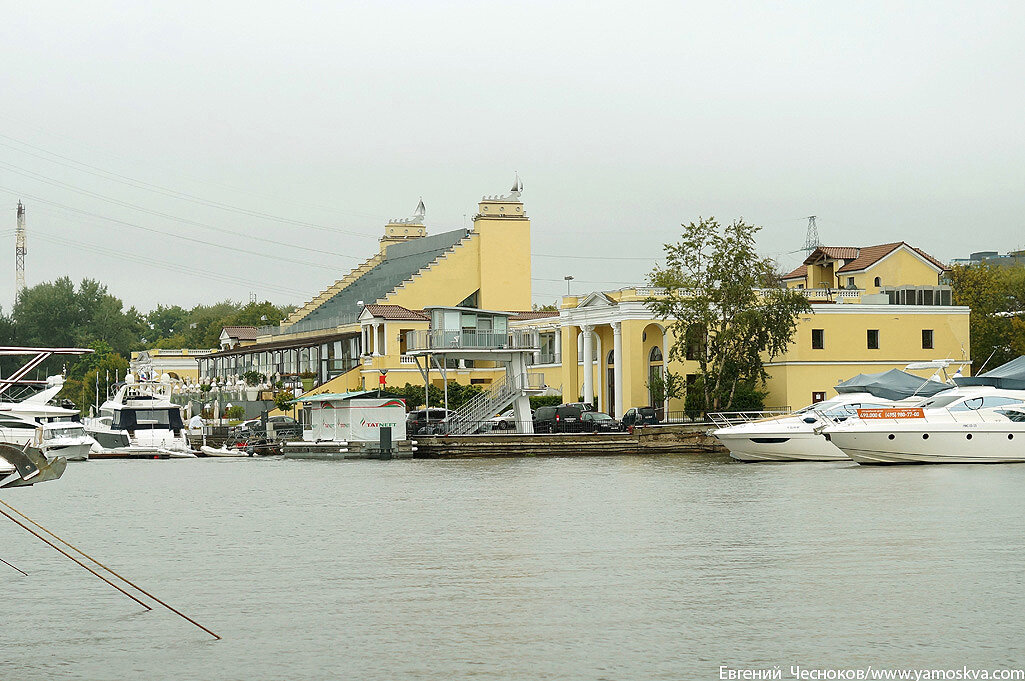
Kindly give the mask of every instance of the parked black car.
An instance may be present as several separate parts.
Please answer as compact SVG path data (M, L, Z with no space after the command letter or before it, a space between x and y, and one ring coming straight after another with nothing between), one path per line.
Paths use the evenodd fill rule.
M580 402L576 402L574 403L567 403L561 406L572 407L577 407L586 412L591 411L595 411L594 405L590 403Z
M622 419L622 423L623 427L658 424L659 420L655 408L650 406L646 407L637 407L629 409L624 415Z
M614 432L623 430L622 424L610 415L601 412L591 411L581 413L581 422L582 430L593 432Z
M580 417L585 411L580 405L560 405L554 406L539 407L533 414L534 431L540 433L579 432L584 428Z
M446 410L443 408L432 408L428 409L419 409L411 411L407 414L406 423L406 429L407 437L412 435L423 434L428 434L425 430L432 431L436 431L443 421L454 413L450 410Z

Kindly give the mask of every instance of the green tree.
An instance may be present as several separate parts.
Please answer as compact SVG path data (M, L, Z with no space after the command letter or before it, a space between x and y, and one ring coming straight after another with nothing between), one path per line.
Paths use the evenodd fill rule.
M115 352L127 357L131 350L141 347L141 335L146 326L141 315L133 308L124 311L122 301L109 293L104 285L89 279L83 279L77 289L69 277L63 277L51 282L45 282L22 291L12 313L15 329L15 340L19 345L49 347L88 347L102 341ZM53 358L42 370L50 374L62 371L66 358ZM71 368L82 360L67 362Z
M977 373L984 367L991 369L1025 353L1025 321L1018 315L1025 311L1025 266L996 267L983 263L971 266L955 265L948 274L953 293L953 303L971 307L970 340L973 373Z
M681 242L665 245L666 265L655 267L649 277L649 285L665 289L665 294L647 299L647 305L655 314L684 332L675 334L669 357L682 362L686 358L688 342L694 343L693 333L688 337L687 329L702 329L704 337L698 357L700 380L691 392L700 395L688 400L697 400L701 411L735 409L739 397L747 388L764 382L763 357L773 358L786 350L796 333L797 315L812 310L807 300L800 292L779 288L763 288L773 282L777 268L772 260L760 257L755 250L755 236L760 228L738 220L724 226L710 218L685 224Z
M189 312L178 305L169 306L159 305L146 315L146 320L152 332L148 340L152 343L156 343L164 339L175 337L183 337L188 325Z

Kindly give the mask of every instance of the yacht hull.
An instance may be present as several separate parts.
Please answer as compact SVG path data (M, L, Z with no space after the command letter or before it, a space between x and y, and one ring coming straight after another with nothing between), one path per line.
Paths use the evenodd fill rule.
M715 435L729 451L732 458L745 462L788 461L849 461L848 456L821 435L810 432L728 434L718 430Z
M92 442L52 446L45 447L43 451L49 459L58 456L65 458L68 461L84 461L88 460Z
M861 432L851 431L837 431L829 434L831 441L857 463L870 465L877 464L945 463L952 464L989 463L1025 463L1025 431L993 428L961 428L956 430L939 431L932 429L927 432L903 430Z

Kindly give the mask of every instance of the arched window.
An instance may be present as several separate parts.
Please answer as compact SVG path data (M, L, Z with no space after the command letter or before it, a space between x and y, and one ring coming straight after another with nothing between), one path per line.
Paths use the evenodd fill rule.
M610 350L607 355L606 362L607 366L614 366L614 350Z
M874 286L878 287L881 286L881 278L879 277L875 277L874 280Z
M663 356L661 348L657 346L653 346L649 354L649 363L659 363L663 361Z

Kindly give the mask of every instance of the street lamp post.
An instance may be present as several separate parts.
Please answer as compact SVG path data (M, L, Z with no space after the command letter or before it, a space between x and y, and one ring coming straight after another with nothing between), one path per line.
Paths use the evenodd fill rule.
M571 276L564 276L564 280L566 281L567 287L567 296L571 295L570 290L570 283L574 278L574 277L570 275Z

